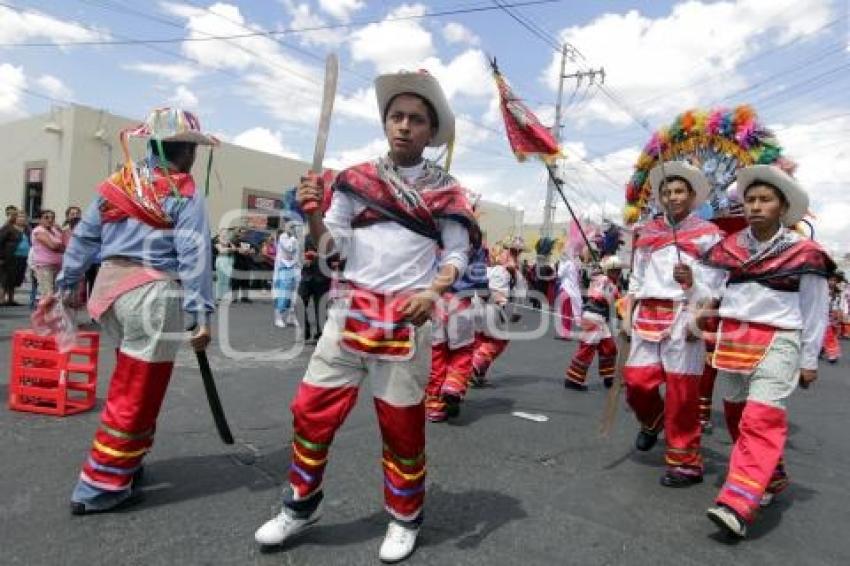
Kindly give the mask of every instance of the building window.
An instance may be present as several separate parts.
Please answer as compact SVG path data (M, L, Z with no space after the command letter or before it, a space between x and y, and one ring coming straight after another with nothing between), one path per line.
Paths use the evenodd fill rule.
M24 195L24 204L26 213L29 218L34 219L39 217L41 211L44 193L44 168L26 168Z

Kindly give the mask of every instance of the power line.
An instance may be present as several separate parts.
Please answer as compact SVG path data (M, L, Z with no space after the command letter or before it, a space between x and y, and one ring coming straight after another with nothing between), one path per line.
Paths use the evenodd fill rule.
M492 11L505 7L517 7L558 3L565 0L527 0L522 2L506 3L500 6L485 5L474 7L443 10L403 16L329 24L277 30L247 32L243 34L235 34L188 38L163 38L71 41L67 42L43 42L9 43L0 44L0 47L12 48L17 47L57 47L115 45L159 44L229 40L259 37L274 37L289 34L294 34L336 29L361 27L373 24L422 19ZM4 6L10 9L23 11L15 6L0 2L0 6Z

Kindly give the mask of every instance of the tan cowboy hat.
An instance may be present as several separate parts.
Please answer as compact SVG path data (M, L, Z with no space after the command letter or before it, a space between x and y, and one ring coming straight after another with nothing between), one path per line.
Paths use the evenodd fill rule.
M795 179L778 167L771 165L755 165L739 169L737 173L737 184L739 197L743 201L747 188L757 182L762 182L774 187L782 193L788 202L788 211L780 218L784 225L790 227L801 221L807 212L809 205L809 197L805 190L799 185Z
M144 123L129 134L163 141L186 142L202 145L218 145L218 140L213 136L202 133L200 123L197 117L191 112L177 108L163 107L152 110Z
M659 193L659 188L664 178L680 177L686 180L695 193L695 198L693 206L694 210L698 207L708 198L710 191L709 181L700 169L684 161L668 161L663 163L663 167L660 163L651 169L649 178L653 194L657 200Z
M437 115L438 125L436 133L429 143L429 147L438 147L447 143L453 138L455 129L455 118L439 82L429 73L425 69L417 72L402 71L398 73L381 75L375 79L375 86L379 112L383 121L389 103L395 96L406 93L418 95L428 101L433 107Z

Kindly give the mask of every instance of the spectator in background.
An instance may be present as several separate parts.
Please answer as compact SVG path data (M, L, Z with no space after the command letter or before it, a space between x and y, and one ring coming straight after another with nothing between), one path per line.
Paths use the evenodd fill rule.
M309 233L304 239L304 256L298 293L304 309L304 330L303 337L306 342L316 343L321 336L323 324L324 312L327 301L326 296L330 290L332 281L329 266L323 264L317 253L317 248ZM311 336L311 328L309 320L309 304L312 299L314 308L316 333Z
M55 212L45 209L41 211L39 224L32 232L32 262L41 296L45 297L53 294L55 289L55 280L62 263L62 255L65 249L65 245L63 241L63 233L55 224Z
M280 235L277 242L276 260L274 266L274 280L273 289L275 314L274 315L274 324L279 328L283 328L289 325L297 326L297 320L294 313L296 292L300 277L298 242L293 233L292 227L288 226Z
M253 256L256 256L256 248L247 237L247 231L243 228L239 228L234 242L235 249L234 260L234 270L232 278L233 302L240 301L244 303L250 303L253 301L248 297L250 290L251 275L254 265Z
M254 289L271 289L277 251L276 241L282 231L278 231L277 234L270 234L261 244L259 248L259 252L255 258L254 267L256 272Z
M215 294L216 302L221 301L231 288L231 278L233 274L234 264L234 255L236 251L236 247L232 240L232 229L222 228L214 239L214 248L216 252L215 266L216 274L216 281Z
M16 227L21 232L22 236L15 251L15 288L19 287L23 284L28 267L28 260L31 248L31 238L29 222L24 212L22 210L16 219Z
M17 280L17 268L15 254L19 244L24 237L23 232L17 228L17 221L19 214L16 207L7 208L6 222L0 229L0 284L2 284L3 295L0 299L4 299L0 306L19 306L14 299L15 288L21 284Z
M65 219L62 228L63 232L71 233L79 222L82 216L82 212L81 208L75 205L72 205L67 208L65 212Z

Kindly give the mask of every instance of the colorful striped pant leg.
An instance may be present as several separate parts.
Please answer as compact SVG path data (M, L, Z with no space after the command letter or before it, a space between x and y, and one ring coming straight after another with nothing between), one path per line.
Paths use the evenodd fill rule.
M601 340L598 347L599 357L599 373L601 378L606 379L613 378L616 370L616 361L618 353L617 344L613 337L606 337Z
M828 361L833 362L837 361L841 355L841 347L838 338L838 331L834 325L831 324L827 326L824 336L823 343L823 352Z
M472 362L473 369L479 376L485 376L492 364L498 356L502 354L508 345L509 341L491 337L483 333L477 333L475 341Z
M384 477L384 493L386 509L393 518L405 522L420 522L425 493L426 458L425 453L425 408L423 403L410 406L397 406L376 397L374 400L383 442L383 454L382 461Z
M788 481L784 466L783 455L788 430L786 409L787 399L797 387L801 347L799 331L778 331L766 355L750 375L724 373L723 376L732 390L727 397L727 407L733 410L731 418L730 432L735 440L726 480L716 501L733 509L749 523L754 519L759 508L762 495L770 489L776 494L787 486ZM735 438L734 412L742 403L743 407Z
M143 458L152 445L156 423L172 372L174 356L184 340L179 285L170 281L155 281L132 290L120 296L100 319L105 331L119 341L116 363L101 416L101 422L71 498L74 503L83 503L87 510L104 510L115 506L130 495L134 473L140 468Z
M709 362L704 365L703 373L700 378L699 391L699 402L700 422L701 426L710 423L711 419L713 399L713 393L716 379L717 371Z
M445 414L446 404L442 399L441 395L449 368L449 348L447 340L437 344L432 344L431 349L431 369L428 383L425 390L426 396L426 410L430 416L442 418Z
M596 343L590 343L583 341L579 341L579 344L566 371L565 379L572 382L582 385L585 383L588 370L600 345Z

